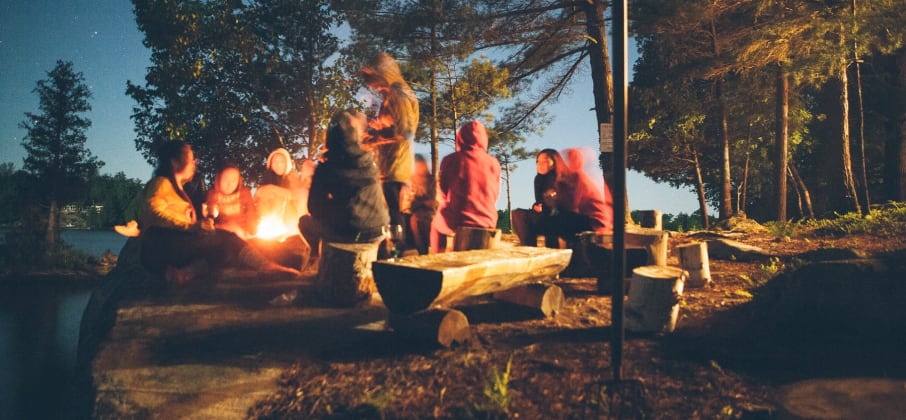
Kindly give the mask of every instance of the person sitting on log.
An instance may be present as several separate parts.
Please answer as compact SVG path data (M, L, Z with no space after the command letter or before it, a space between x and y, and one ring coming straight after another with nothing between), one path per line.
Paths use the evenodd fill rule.
M297 276L301 273L294 269L281 266L265 257L232 232L215 229L211 219L199 218L183 186L194 177L196 170L196 161L190 144L180 141L168 141L160 148L154 176L144 188L141 215L142 229L141 236L142 246L141 260L144 267L153 273L164 276L170 286L186 286L196 281L210 269L216 271L229 266L242 266L256 270L262 275Z
M522 246L536 246L540 227L544 219L550 216L553 210L551 203L546 203L544 199L546 192L555 190L558 179L567 173L565 163L559 153L553 149L542 149L536 157L536 175L534 179L534 193L535 201L530 209L515 209L511 217L514 231L517 235Z
M443 158L439 170L440 206L432 222L430 244L431 252L441 252L446 248L445 239L441 241L441 235L452 236L459 227L470 227L495 229L498 216L496 204L499 195L501 170L498 160L487 152L488 136L484 125L476 120L463 124L456 136L456 152Z
M554 159L559 171L554 187L546 191L543 198L546 204L552 209L550 215L542 219L538 225L538 233L545 235L545 243L547 247L559 248L559 238L571 244L578 233L588 231L603 233L613 232L613 207L611 194L603 180L598 184L583 170L584 158L580 149L568 149L566 153L570 160L570 165L565 164L558 153Z
M304 232L314 232L326 242L353 243L365 243L376 242L384 236L383 229L390 221L373 154L364 150L360 144L366 125L365 114L353 111L341 111L334 115L328 127L326 142L326 151L322 153L323 161L315 169L308 201L309 214L299 219L300 230Z
M228 162L215 176L213 187L208 191L205 206L207 213L202 216L214 218L216 228L232 232L241 238L246 240L254 236L258 222L258 215L250 189L245 186L238 166Z

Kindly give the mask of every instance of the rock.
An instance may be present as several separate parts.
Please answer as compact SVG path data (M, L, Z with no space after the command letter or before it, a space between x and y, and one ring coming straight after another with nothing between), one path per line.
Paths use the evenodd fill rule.
M866 253L860 250L835 248L824 248L805 252L797 256L797 258L807 261L828 261L841 260L862 259L867 257Z
M767 233L768 229L755 221L747 218L744 214L738 214L717 223L715 227L719 229L730 230L728 231L747 233Z
M708 254L711 259L716 259L742 261L764 261L774 256L767 251L758 247L745 244L737 241L726 239L718 239L708 241Z
M886 419L901 418L906 411L906 382L901 380L866 378L849 378L847 379L816 379L791 384L782 388L780 394L781 418L798 419Z

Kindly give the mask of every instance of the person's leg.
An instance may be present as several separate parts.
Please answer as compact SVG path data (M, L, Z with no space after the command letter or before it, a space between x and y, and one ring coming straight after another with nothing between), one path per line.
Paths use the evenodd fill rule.
M514 231L519 238L521 245L528 246L537 246L537 235L540 233L538 227L543 216L542 214L532 210L522 209L515 209L512 214L512 226Z
M307 214L300 217L299 222L299 228L300 232L310 246L311 248L311 258L314 259L319 255L322 234L318 225L310 214Z
M384 196L388 207L391 225L405 225L406 221L400 207L400 193L404 184L397 182L386 182L382 184Z

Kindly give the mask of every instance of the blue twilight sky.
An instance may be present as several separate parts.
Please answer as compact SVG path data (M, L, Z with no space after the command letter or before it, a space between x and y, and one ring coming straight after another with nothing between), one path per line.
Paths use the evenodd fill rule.
M25 132L18 127L26 112L38 113L38 100L33 90L37 81L45 78L58 60L72 61L76 71L82 72L93 95L90 101L93 109L87 116L93 123L88 132L88 148L105 163L101 173L123 172L129 177L147 181L152 169L134 147L134 127L130 118L133 102L125 93L127 80L142 84L150 53L142 44L143 38L134 21L131 2L126 0L0 0L0 129L0 162L12 162L21 169L25 152L21 144ZM598 138L593 106L590 75L586 69L559 102L548 109L553 120L541 136L529 138L528 147L561 149L580 146L597 147ZM664 184L656 184L638 173L630 172L627 179L630 208L635 209L658 209L666 213L690 213L698 207L693 191L676 189ZM512 178L513 207L527 207L533 202L532 181L535 172L533 160L520 163ZM502 187L498 208L506 208L505 193ZM441 146L441 156L453 151Z

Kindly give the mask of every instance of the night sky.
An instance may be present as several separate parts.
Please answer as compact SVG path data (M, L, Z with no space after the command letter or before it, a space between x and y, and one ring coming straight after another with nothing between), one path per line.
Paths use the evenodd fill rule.
M100 172L112 174L123 171L129 177L144 181L150 178L151 168L134 146L134 128L130 117L133 102L125 93L127 79L142 85L150 54L142 44L142 35L136 27L130 0L0 0L0 129L0 162L13 162L17 169L22 167L25 150L20 144L25 133L18 127L26 112L38 113L38 99L33 90L37 81L45 78L58 60L72 61L76 71L82 72L93 95L90 101L93 109L87 116L93 123L88 132L88 148L106 164ZM590 78L587 70L579 78L568 94L548 110L554 119L542 136L529 139L528 147L561 149L579 146L597 147L597 135ZM666 213L690 213L698 208L693 192L653 183L637 173L630 173L627 179L631 209L658 209ZM533 201L532 180L535 170L533 161L521 162L513 177L513 207L529 207ZM498 208L506 208L505 194L502 188ZM419 145L416 152L428 154L427 146ZM441 146L441 156L451 152L451 148Z

